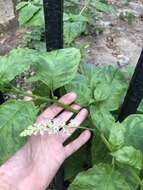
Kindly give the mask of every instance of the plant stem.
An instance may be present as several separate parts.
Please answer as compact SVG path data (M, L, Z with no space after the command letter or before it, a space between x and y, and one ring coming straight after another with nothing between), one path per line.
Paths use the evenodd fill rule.
M53 103L60 107L64 108L65 110L75 113L76 113L80 112L74 109L70 106L63 103L57 100L48 98L46 97L39 96L26 92L24 92L24 91L13 86L12 87L11 85L12 89L7 89L7 93L8 92L19 94L24 96L28 96L36 100L41 100L47 102Z
M69 127L71 128L84 129L84 130L95 131L95 129L84 127L79 126L77 127Z
M85 4L81 11L80 11L79 15L82 15L83 13L87 8L90 2L90 0L88 0L86 3L86 0L85 0Z
M102 133L100 133L100 136L102 140L109 150L110 151L112 152L112 149L108 141Z

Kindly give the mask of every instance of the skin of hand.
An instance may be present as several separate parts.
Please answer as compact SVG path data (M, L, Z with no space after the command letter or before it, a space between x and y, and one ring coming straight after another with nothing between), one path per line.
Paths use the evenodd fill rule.
M52 135L45 134L43 135L38 135L30 137L26 145L19 150L16 154L3 165L0 168L0 189L3 190L44 190L50 183L56 174L58 170L64 161L66 159L75 152L90 139L91 134L88 130L84 131L79 137L64 147L63 143L69 138L69 135L65 133L61 130L58 134ZM46 119L54 119L58 121L69 121L74 114L68 111L65 111L61 108L55 105L52 105L45 110L38 118L37 121L38 123L46 121ZM74 104L76 97L76 93L69 93L62 97L59 101L72 106L75 110L80 110L73 120L79 125L84 121L88 114L87 110L82 108L78 105ZM69 128L71 135L77 129Z

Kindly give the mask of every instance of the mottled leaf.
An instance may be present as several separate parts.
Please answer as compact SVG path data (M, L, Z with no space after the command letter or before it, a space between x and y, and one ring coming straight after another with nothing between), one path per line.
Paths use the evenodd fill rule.
M25 144L26 140L26 139L19 136L22 131L30 125L34 123L36 119L37 112L38 110L37 109L32 102L17 101L13 100L14 101L9 101L4 104L3 103L0 107L0 153L0 164L4 163L4 162L12 156L19 148Z
M82 106L86 107L87 106L90 104L90 100L92 99L92 93L89 85L87 80L85 76L78 74L77 74L74 80L66 86L66 88L67 92L71 92L72 91L77 93L77 98L76 102Z
M112 126L109 137L109 142L113 150L117 150L123 146L125 142L125 133L126 129L125 128L122 124L118 123L116 123Z
M19 14L18 20L20 24L21 25L25 25L38 11L39 13L39 11L41 8L32 4L33 3L28 3L27 5L20 9Z
M95 90L94 91L94 97L96 102L100 102L105 100L109 98L111 91L111 87L109 83L103 82L102 83L98 83L96 86Z
M126 146L124 147L113 153L112 152L112 156L114 156L117 161L123 164L125 164L133 167L140 170L143 169L143 155L141 151L134 148L135 147L130 146Z
M71 44L74 40L77 37L83 32L85 31L87 22L88 21L87 18L81 15L77 15L69 14L69 15L65 13L64 18L64 40L66 44Z
M105 190L109 189L110 190L130 190L130 188L128 184L125 180L123 176L117 171L113 169L110 165L104 164L98 164L100 165L96 165L92 168L87 171L83 172L78 175L77 176L70 186L68 190Z
M0 59L0 85L2 85L8 83L15 78L15 77L23 72L29 68L32 63L36 61L37 55L35 51L34 50L26 49L13 49L9 54L5 56L1 56Z
M124 125L126 129L125 135L126 139L125 137L125 142L127 146L131 146L135 147L135 148L140 150L143 151L143 115L135 114L137 115L132 115L128 117L123 121L123 125Z
M75 77L78 67L80 60L81 55L79 50L75 48L69 48L65 49L54 51L47 53L47 52L39 54L39 62L33 65L35 72L34 80L38 80L43 82L45 84L52 90L54 90L67 84Z
M90 108L90 114L93 124L95 127L106 135L108 135L110 130L111 130L112 126L115 122L115 119L114 118L109 111L105 110L104 108L97 105L91 105Z

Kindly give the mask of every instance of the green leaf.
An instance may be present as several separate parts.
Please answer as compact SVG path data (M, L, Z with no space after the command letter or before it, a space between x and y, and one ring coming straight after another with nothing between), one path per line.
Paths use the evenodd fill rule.
M24 1L19 3L16 5L16 10L18 11L27 5L28 5L28 2Z
M125 128L122 124L118 123L116 123L112 126L109 137L109 142L113 150L116 150L120 148L124 145L125 141L125 133L126 129Z
M0 164L2 164L14 154L19 148L25 144L26 140L25 138L22 138L19 136L22 131L30 125L34 123L36 119L37 112L38 110L37 109L32 102L16 101L9 101L0 106L0 152Z
M104 108L97 105L91 105L90 108L90 113L93 125L101 132L105 134L104 135L108 136L109 133L111 129L115 122L115 119L114 118L109 111L105 110Z
M69 14L69 15L65 13L64 18L64 39L65 43L69 45L70 44L74 41L74 39L78 37L79 35L85 31L87 22L88 21L87 18L81 15L77 15Z
M95 73L91 79L91 80L90 84L92 89L95 89L95 94L98 98L99 99L101 97L98 97L98 91L100 92L99 95L100 96L102 95L101 99L105 99L106 100L102 102L102 106L106 109L110 111L113 111L118 109L121 104L125 93L127 88L127 83L125 79L123 74L121 73L119 69L115 68L112 66L103 66L105 67L100 67L96 69ZM96 91L96 86L97 88L97 94ZM104 90L104 85L106 89ZM101 90L100 88L101 85Z
M129 185L131 190L137 190L138 186L139 186L138 181L133 177L135 176L131 175L130 168L129 166L122 165L122 167L120 163L120 165L120 169L119 167L118 170L122 175L122 177L123 175L126 181L127 181ZM140 172L140 171L136 169L132 168L132 170L139 178Z
M125 137L125 142L127 146L131 146L135 147L135 148L140 150L143 151L143 115L135 114L137 115L132 115L128 117L123 122L124 127L125 125L126 131L125 135L126 139Z
M91 85L92 87L96 87L96 84L100 82L104 81L111 84L113 81L114 80L118 80L124 82L125 82L125 80L124 76L120 71L119 69L114 67L110 65L106 66L102 66L98 67L97 66L94 72L94 74L91 81Z
M100 102L106 100L108 98L109 98L111 91L111 85L105 82L103 83L99 83L97 84L95 89L94 92L94 97L96 102Z
M110 165L104 164L98 164L100 165L95 166L87 171L80 173L75 179L70 186L68 190L105 190L109 189L110 190L130 190L130 188L128 184L125 180L123 176L117 171L113 169Z
M94 64L83 64L81 65L82 67L83 73L86 78L88 79L90 85L92 79L101 68L99 67Z
M36 55L37 57L36 51L28 49L13 49L9 54L5 56L1 56L0 59L0 85L6 84L8 83L15 78L15 77L23 72L29 68L32 63L36 61Z
M100 11L111 14L115 16L117 16L117 13L115 9L111 6L101 2L98 2L94 0L93 1L91 4L99 11Z
M133 167L140 170L143 169L143 155L141 151L134 148L135 147L130 146L126 146L122 148L117 151L112 153L112 157L113 155L117 161L123 164L125 164Z
M31 18L32 20L32 16L33 18L37 12L38 13L40 11L41 7L36 6L31 3L28 3L26 7L25 5L21 10L20 8L18 20L20 24L21 25L25 25Z
M90 103L91 98L92 100L92 93L87 80L83 75L77 74L74 80L69 83L66 87L67 92L72 92L70 91L76 92L77 96L77 98L76 102L82 106L87 107Z
M44 14L43 9L41 9L36 13L35 13L33 17L24 24L25 27L42 27L43 29L44 23Z
M102 106L111 111L113 111L118 110L118 109L121 105L123 101L127 88L127 84L123 82L119 81L115 79L115 80L112 81L110 85L111 86L110 90L110 94L108 98L109 99L107 99L104 101Z
M79 50L75 48L66 48L68 49L63 49L55 51L42 53L39 56L39 62L33 65L33 67L36 73L34 77L36 81L36 79L41 81L45 84L52 90L54 90L67 84L75 77L77 71L81 56Z
M142 100L138 108L139 113L140 112L143 112L143 100Z
M92 160L92 164L107 163L111 163L112 161L112 157L109 153L109 151L106 146L102 141L100 135L96 130L93 134L91 144L91 152Z

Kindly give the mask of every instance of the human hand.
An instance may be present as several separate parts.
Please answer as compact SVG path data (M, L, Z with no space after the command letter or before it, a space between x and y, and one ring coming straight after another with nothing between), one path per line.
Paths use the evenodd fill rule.
M44 190L50 183L58 170L66 158L67 158L79 149L83 145L89 140L90 136L90 132L86 130L79 137L69 144L65 146L63 144L69 137L69 135L65 133L61 130L58 134L52 135L45 134L42 136L40 135L32 136L24 147L21 149L9 160L0 168L0 189L1 187L5 190L26 190ZM45 110L37 119L37 123L40 123L46 121L46 119L54 119L57 121L69 121L74 114L68 111L65 111L61 108L55 105L52 105ZM88 113L86 109L82 109L73 120L79 125L84 121ZM73 103L76 98L76 94L70 93L61 98L60 101L64 103L69 105ZM79 105L73 104L72 107L77 110L81 109ZM77 129L69 128L71 135ZM59 115L58 114L62 111L64 111Z

